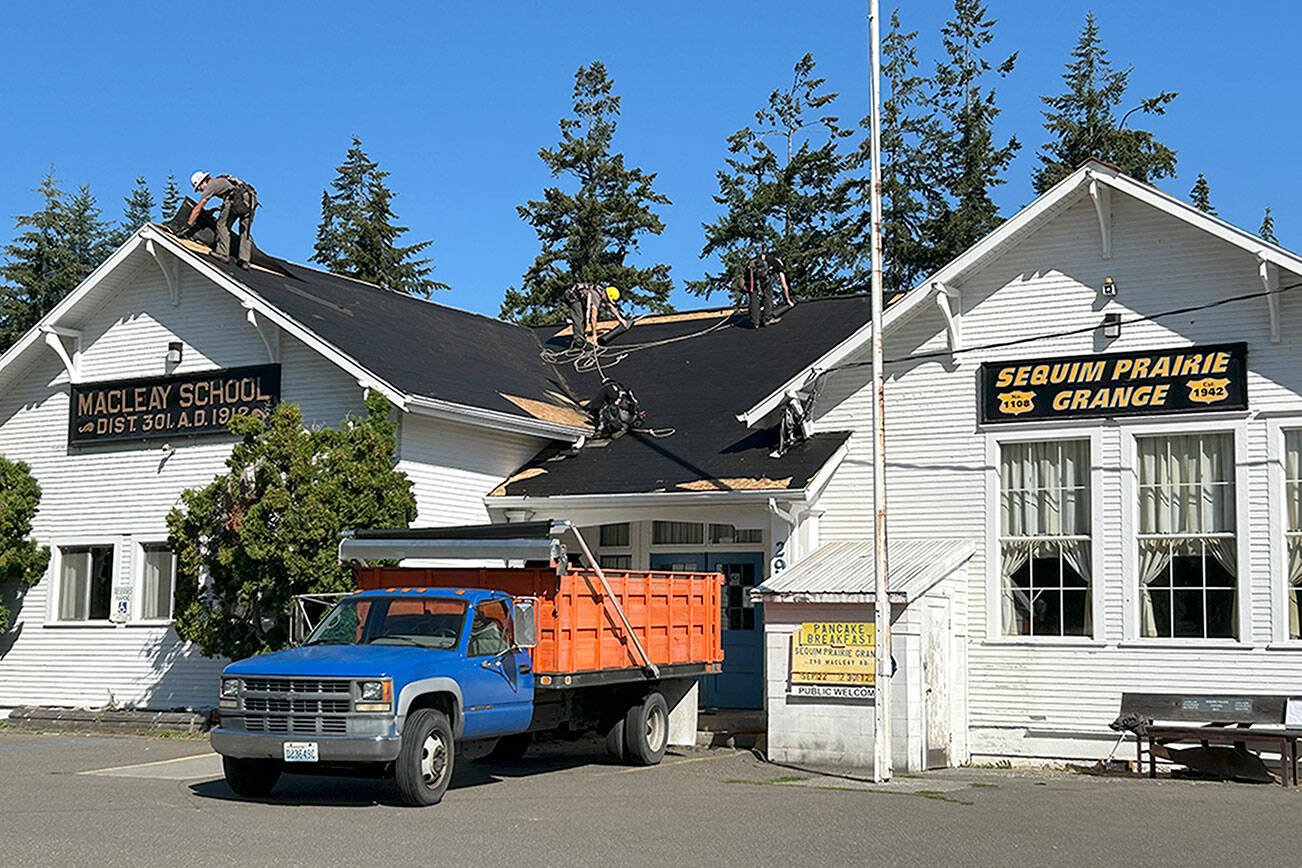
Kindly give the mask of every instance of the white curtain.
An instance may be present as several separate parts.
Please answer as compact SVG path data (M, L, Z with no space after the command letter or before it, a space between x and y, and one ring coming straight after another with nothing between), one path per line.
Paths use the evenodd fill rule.
M61 575L59 593L59 616L62 621L83 620L87 617L86 598L90 569L90 553L84 550L63 550L61 558Z
M1139 585L1141 605L1141 629L1144 636L1153 637L1158 635L1150 586L1154 581L1165 574L1170 560L1170 546L1166 540L1141 540L1139 546Z
M1234 469L1233 436L1229 433L1146 438L1138 439L1140 496L1140 534L1194 534L1235 531Z
M1302 430L1285 432L1285 470L1287 529L1290 533L1302 533ZM1302 536L1289 536L1287 540L1288 566L1288 580L1287 589L1290 638L1302 638L1302 613L1300 607L1302 592Z
M1088 535L1090 520L1089 489L1089 445L1087 441L1064 441L1058 442L1006 443L1001 446L1001 534L1006 537Z
M1012 576L1025 565L1029 557L1029 545L1022 543L1006 543L1002 545L1001 563L1002 617L1005 634L1014 635L1023 633L1016 621L1017 617L1015 599L1020 599L1026 611L1030 613L1030 601L1025 592L1015 587L1012 582Z
M1084 609L1084 623L1083 627L1085 635L1092 635L1092 585L1091 562L1091 542L1087 540L1066 540L1061 543L1063 556L1069 566L1077 572L1086 582L1086 587ZM1064 593L1068 592L1064 586Z

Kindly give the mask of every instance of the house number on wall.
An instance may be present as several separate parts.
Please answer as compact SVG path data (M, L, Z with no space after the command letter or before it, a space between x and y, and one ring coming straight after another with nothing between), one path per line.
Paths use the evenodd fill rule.
M775 575L785 569L786 565L785 554L785 540L775 541L774 548L774 555L771 561L770 575Z

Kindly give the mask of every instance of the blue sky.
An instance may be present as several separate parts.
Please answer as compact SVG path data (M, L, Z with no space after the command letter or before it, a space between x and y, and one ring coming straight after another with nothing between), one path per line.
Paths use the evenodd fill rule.
M573 71L594 58L606 62L624 102L617 142L629 163L660 174L656 187L674 202L661 210L667 232L643 241L644 257L671 263L676 284L701 275L702 224L718 214L712 197L728 134L747 123L771 90L788 82L794 60L810 50L839 98L842 117L857 119L867 111L867 2L570 2L348 3L320 0L312 4L226 2L213 6L113 3L11 3L0 26L0 101L6 120L0 144L0 215L24 214L39 206L32 189L52 163L66 189L89 181L107 216L119 217L121 198L142 173L158 191L170 171L183 181L196 168L239 175L257 185L262 201L254 236L271 253L303 262L311 255L321 196L354 133L391 174L396 209L412 240L431 239L437 278L453 286L436 300L491 314L537 253L536 237L514 210L550 182L536 150L557 140L557 120L569 111ZM1020 51L1016 71L999 85L1000 134L1017 136L1024 145L996 197L1006 216L1030 200L1035 153L1045 139L1038 95L1059 92L1061 72L1088 8L1094 8L1113 62L1133 65L1131 97L1176 89L1181 95L1152 128L1179 153L1179 176L1159 185L1185 198L1199 170L1207 175L1220 216L1255 232L1267 203L1273 207L1282 243L1302 248L1302 139L1293 35L1302 21L1302 7L1287 2L1037 2L989 0L990 15L1000 20L991 56ZM919 30L919 51L928 67L940 53L939 28L952 8L946 1L927 0L901 6L904 25ZM680 307L702 304L679 289L673 299ZM0 222L0 242L12 237L12 221Z

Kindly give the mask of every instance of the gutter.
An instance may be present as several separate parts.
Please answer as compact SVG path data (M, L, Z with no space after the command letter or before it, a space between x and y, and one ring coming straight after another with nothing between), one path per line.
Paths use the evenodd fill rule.
M590 429L546 421L422 396L407 397L405 411L415 414L464 422L505 431L544 437L550 439L567 441L573 446L580 446L591 433Z
M751 503L762 504L778 500L798 502L806 500L806 489L722 491L698 491L640 492L617 494L603 494L540 496L518 495L484 496L483 501L486 507L496 509L541 507L558 508L662 506L668 502L675 505Z

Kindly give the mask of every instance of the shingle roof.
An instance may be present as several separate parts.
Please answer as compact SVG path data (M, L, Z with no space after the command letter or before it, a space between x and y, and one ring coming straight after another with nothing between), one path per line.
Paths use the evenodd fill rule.
M601 362L607 373L635 391L653 429L675 429L667 438L635 433L611 442L592 442L575 455L546 450L494 494L541 496L570 494L802 489L850 437L846 432L819 433L777 459L770 458L772 432L746 430L735 417L868 321L871 306L864 296L803 301L775 323L758 331L743 326L743 318L726 311L649 318L611 345ZM376 287L365 282L287 262L258 251L250 270L221 262L196 245L190 248L212 265L403 393L529 418L580 426L585 420L577 404L596 394L602 379L596 371L580 372L568 363L551 364L544 357L569 345L568 331L557 327L529 328Z
M801 302L778 322L757 331L744 326L740 315L646 321L615 341L603 357L604 373L634 390L652 428L673 428L675 433L663 439L635 433L607 443L589 445L573 456L562 453L541 456L494 494L539 496L675 491L803 488L849 438L846 432L820 433L777 460L769 457L773 439L772 431L748 431L736 421L736 416L867 321L871 310L867 298L853 296ZM598 372L579 373L570 368L564 377L584 398L596 394L602 379ZM562 349L569 339L554 328L539 331L547 347ZM620 361L620 348L630 352Z

